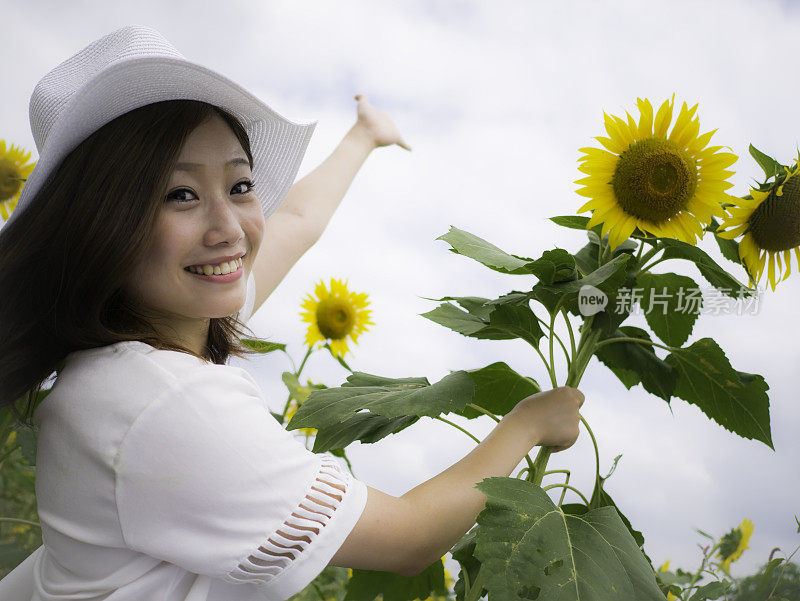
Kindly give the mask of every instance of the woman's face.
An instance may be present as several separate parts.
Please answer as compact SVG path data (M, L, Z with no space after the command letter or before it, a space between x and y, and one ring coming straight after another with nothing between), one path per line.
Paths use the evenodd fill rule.
M205 343L209 318L225 317L238 311L244 304L248 277L263 236L264 218L259 200L252 189L252 175L247 158L236 136L223 119L214 113L212 118L197 127L187 138L165 192L152 240L143 263L137 266L127 284L128 290L153 313L156 323L166 322L177 329L180 338ZM241 258L242 265L229 274L218 277L194 274L187 269L191 266L217 265L227 260Z

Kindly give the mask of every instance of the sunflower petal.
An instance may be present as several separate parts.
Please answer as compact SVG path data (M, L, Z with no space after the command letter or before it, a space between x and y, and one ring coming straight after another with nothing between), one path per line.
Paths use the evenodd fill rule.
M714 129L700 136L691 142L689 146L689 152L695 155L699 154L702 150L708 143L713 135L718 129Z
M653 133L653 110L650 101L647 99L642 100L637 98L637 103L640 113L640 119L638 129L640 138L652 137Z
M662 104L657 113L655 120L655 127L654 136L663 138L666 137L666 132L672 119L672 115L674 99L674 93L671 100L673 101L667 100Z
M616 154L621 154L626 148L611 139L605 137L599 136L594 138L596 140L602 144L606 148L610 151Z

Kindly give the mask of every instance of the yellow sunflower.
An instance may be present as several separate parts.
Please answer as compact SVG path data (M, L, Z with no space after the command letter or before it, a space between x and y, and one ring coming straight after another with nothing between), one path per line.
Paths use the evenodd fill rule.
M735 562L740 557L744 550L749 548L748 544L754 529L753 523L749 519L745 518L742 522L739 527L733 529L721 538L718 556L722 559L721 566L724 571L728 572L731 563Z
M731 239L744 233L739 245L739 255L751 279L751 287L760 281L766 264L769 282L774 292L777 283L789 277L791 266L791 249L795 254L800 268L800 179L797 175L800 170L800 151L793 167L784 167L787 177L777 179L773 185L765 190L751 189L749 198L731 198L733 206L726 209L731 215L718 227L718 236Z
M331 278L329 291L322 280L317 284L315 290L316 297L310 294L303 302L301 316L302 320L309 323L305 340L309 347L329 340L332 353L341 358L348 352L347 336L356 344L359 335L367 330L367 325L375 325L369 319L371 311L367 310L368 302L366 293L357 293L348 291L346 282Z
M712 215L725 216L720 202L731 202L725 191L734 185L725 180L735 172L724 170L738 159L733 153L719 153L721 146L706 147L716 130L710 131L698 137L699 121L694 115L697 105L688 110L685 101L669 136L667 132L672 119L674 94L671 100L664 101L653 120L653 109L648 99L636 99L640 116L638 125L627 112L627 123L617 116L605 115L605 127L609 137L595 137L607 149L583 148L579 170L589 175L573 183L584 185L576 193L591 199L576 212L593 211L587 230L602 222L601 239L607 232L612 250L628 238L636 229L660 237L670 237L695 245L697 237L702 238L704 226L710 223Z
M0 139L0 217L7 221L16 206L25 181L32 171L36 163L27 163L32 153L23 153L22 149L13 145L7 148L5 140Z

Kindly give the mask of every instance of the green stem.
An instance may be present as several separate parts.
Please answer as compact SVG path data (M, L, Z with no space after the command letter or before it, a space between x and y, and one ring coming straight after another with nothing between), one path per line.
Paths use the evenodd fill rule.
M40 523L22 519L5 517L0 517L0 522L4 521L25 524L35 526L41 528Z
M313 345L308 347L307 351L301 363L299 368L294 373L295 377L299 378L300 374L302 371L309 357L313 350ZM281 415L281 423L284 423L286 414L290 405L292 399L291 392L290 392Z
M645 241L640 241L640 243L636 258L636 265L641 264L640 261L642 254L643 249L645 245Z
M478 574L475 579L475 581L469 589L465 596L465 601L477 601L481 597L481 593L483 589L482 582L483 576L482 571L483 567L481 564L481 568L479 568Z
M501 421L497 416L492 413L484 408L477 405L473 403L468 403L466 406L471 408L490 417L497 422Z
M306 354L302 361L298 370L296 371L295 376L299 378L300 374L302 371L306 362L313 350L313 346L309 346Z
M554 341L555 335L554 328L556 315L558 314L561 303L561 299L560 298L553 312L550 316L550 323L549 327L550 331L549 340L549 351L550 363L551 367L555 368L554 357ZM555 382L555 377L553 379Z
M589 505L589 501L578 489L570 485L563 483L556 483L543 487L542 490L546 491L552 488L558 487L562 487L562 488L571 490L578 494L587 506Z
M640 269L637 273L637 274L642 273L649 271L652 267L661 262L669 259L669 257L662 257L652 262L648 265Z
M291 393L289 393L288 397L281 415L281 423L283 424L285 421L285 417L292 399Z
M634 342L656 346L672 352L681 350L682 349L664 345L645 339L630 337L620 337L618 338L613 338L604 340L599 342L595 345L595 349L600 348L607 344L618 342Z
M577 386L596 348L597 340L601 334L601 330L592 330L591 326L595 316L588 316L584 322L581 332L581 336L576 353L571 364L565 385L573 387ZM537 485L541 484L549 458L552 453L552 447L542 446L535 459L530 480Z
M329 343L327 343L322 347L329 350L329 351L336 361L340 363L344 368L353 373L353 371L345 361L343 357L336 355L332 350Z
M662 250L662 246L659 242L655 242L657 243L639 259L640 263L646 263L649 259Z
M555 388L557 387L557 383L553 368L549 364L539 348L535 345L531 345L534 349L539 355L541 359L545 366L551 381L552 387Z
M570 481L571 474L570 470L564 469L557 469L555 470L549 470L544 473L545 476L550 474L557 473L565 473L566 475L564 484L569 484L569 479ZM560 497L558 505L560 506L563 502L565 494L567 489L564 488Z
M571 357L575 358L574 357L576 353L576 349L574 335L570 320L566 309L562 308L561 312L564 318L569 334L571 346Z
M592 430L586 421L583 416L580 416L580 420L583 424L590 436L594 448L596 461L596 478L599 482L599 454L597 442Z
M441 421L450 425L463 432L471 438L477 443L480 444L481 441L470 433L470 432L459 426L453 422L446 419L440 416L434 416L434 419Z
M571 357L560 337L550 329L552 334L559 343L564 353L567 363L568 369L571 362ZM537 320L543 325L548 328L550 327L546 322L537 316L536 315ZM574 340L571 340L573 353L574 353ZM572 338L572 332L570 329L570 335ZM562 308L562 312L564 311Z

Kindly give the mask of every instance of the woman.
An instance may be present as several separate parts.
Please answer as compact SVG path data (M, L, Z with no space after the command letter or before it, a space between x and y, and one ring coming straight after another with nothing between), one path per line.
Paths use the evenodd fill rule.
M31 100L31 126L40 156L10 220L0 233L0 404L8 405L28 391L26 417L39 426L36 491L44 544L0 584L0 599L11 601L35 599L202 600L286 599L304 588L328 565L415 575L444 555L473 524L486 499L473 485L490 476L508 476L535 444L567 449L577 439L581 392L565 387L526 398L464 459L400 497L390 496L353 478L330 453L314 454L277 423L255 381L245 370L225 364L229 356L247 352L238 341L247 320L322 232L361 163L374 147L396 144L408 149L389 118L360 97L357 122L330 158L297 184L291 186L315 123L291 123L227 78L185 59L160 33L148 27L128 26L100 38L56 67L38 83ZM56 373L49 395L32 411L37 392Z

